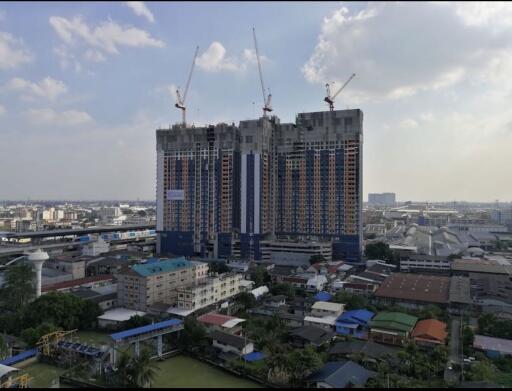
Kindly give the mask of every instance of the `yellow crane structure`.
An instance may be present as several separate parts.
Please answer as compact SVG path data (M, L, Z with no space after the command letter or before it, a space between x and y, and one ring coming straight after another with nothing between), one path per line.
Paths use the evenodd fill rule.
M24 374L10 379L0 384L0 388L28 388L28 383L31 378L30 378L28 374Z
M41 351L44 356L50 356L52 346L54 346L66 336L70 335L76 332L79 329L72 329L74 330L65 331L61 330L52 332L42 336L36 344L37 346L41 348Z

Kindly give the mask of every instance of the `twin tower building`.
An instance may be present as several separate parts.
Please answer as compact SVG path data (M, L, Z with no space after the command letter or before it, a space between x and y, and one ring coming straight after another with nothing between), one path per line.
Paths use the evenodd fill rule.
M332 258L356 262L360 260L362 247L362 138L363 113L358 109L297 114L295 123L281 123L276 116L240 121L239 125L222 123L204 127L175 125L168 129L157 129L157 252L175 255L262 260L268 243L287 242L323 243L332 246Z

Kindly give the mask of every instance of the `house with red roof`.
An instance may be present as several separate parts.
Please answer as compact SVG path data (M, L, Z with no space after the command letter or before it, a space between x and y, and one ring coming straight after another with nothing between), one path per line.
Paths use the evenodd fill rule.
M433 347L446 344L446 340L448 335L447 328L447 324L438 320L434 319L425 319L417 322L416 325L411 334L411 338L413 338L417 345L428 347Z
M202 324L210 331L216 330L227 333L236 335L240 335L242 330L241 322L242 324L246 320L239 318L212 312L209 313L205 314L198 317L197 320Z

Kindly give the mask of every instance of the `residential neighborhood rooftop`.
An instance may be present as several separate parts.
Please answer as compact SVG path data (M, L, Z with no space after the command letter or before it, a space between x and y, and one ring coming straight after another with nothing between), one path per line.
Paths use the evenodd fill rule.
M450 277L407 273L395 273L387 277L375 293L375 296L383 298L401 299L405 300L432 303L439 303L443 304L448 303L449 297Z

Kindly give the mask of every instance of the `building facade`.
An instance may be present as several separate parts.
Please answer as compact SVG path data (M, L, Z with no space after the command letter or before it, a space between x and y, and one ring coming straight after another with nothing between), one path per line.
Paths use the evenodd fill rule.
M195 283L196 279L196 267L189 261L184 258L160 260L156 262L148 262L144 264L138 264L122 269L118 276L118 306L146 312L147 308L157 303L163 303L172 306L177 304L178 294L178 289L182 287L189 286Z
M362 112L358 110L340 110L329 112L299 113L295 123L281 124L277 117L241 121L238 126L221 123L214 126L185 128L180 125L157 130L157 210L158 252L178 255L210 257L230 257L235 247L241 258L261 260L263 240L294 240L327 242L332 244L332 258L359 262L362 245Z
M182 287L177 290L178 294L177 307L189 310L196 310L230 298L239 293L240 293L240 282L243 278L243 275L238 273L227 273L214 277L210 277L190 286Z

